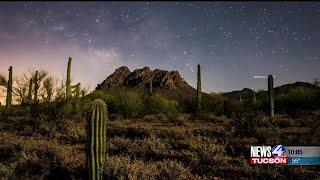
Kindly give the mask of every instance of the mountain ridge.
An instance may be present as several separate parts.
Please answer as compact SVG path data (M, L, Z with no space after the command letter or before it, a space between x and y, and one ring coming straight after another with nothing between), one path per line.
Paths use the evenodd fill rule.
M162 93L174 99L186 99L191 96L194 96L196 92L196 89L187 83L181 76L178 71L172 71L162 70L158 69L152 70L148 67L144 67L140 69L136 69L132 71L126 66L122 66L118 68L101 83L97 85L96 90L105 89L109 89L123 87L140 91L144 90L148 90L150 81L152 78L153 83L152 83L154 91ZM275 94L280 94L287 93L290 89L298 87L304 87L314 89L320 89L319 87L310 83L306 82L294 82L296 83L285 84L274 88ZM243 88L245 89L228 92L220 93L225 97L239 99L241 93L241 98L244 99L253 98L253 90L249 88ZM267 91L260 91L255 93L257 95L261 93Z
M274 91L275 95L278 95L288 93L290 89L295 89L293 88L301 87L318 90L320 91L320 87L317 86L308 82L304 82L298 81L297 82L286 84L281 85L276 87L274 87ZM241 93L241 98L245 99L252 98L253 96L254 90L253 90L249 88L245 88L241 90L237 90L229 92L222 93L223 95L223 96L236 99L239 99ZM260 91L255 91L256 95L258 95L262 93L266 93L267 91L268 90L264 90Z

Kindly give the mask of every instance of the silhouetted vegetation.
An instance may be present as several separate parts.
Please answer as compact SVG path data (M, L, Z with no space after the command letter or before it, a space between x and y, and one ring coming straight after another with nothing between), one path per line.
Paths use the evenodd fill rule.
M97 90L87 94L85 88L78 84L71 86L71 60L69 60L67 82L59 81L43 70L31 71L16 79L17 85L12 91L19 96L20 105L13 105L9 115L5 107L0 106L0 160L0 177L7 179L25 178L30 179L80 179L89 175L103 176L109 179L212 179L216 177L227 179L273 177L296 179L307 178L320 178L319 169L312 167L282 167L270 166L266 167L243 165L239 161L248 158L250 145L267 144L304 145L320 145L319 111L320 103L320 90L316 88L299 87L291 88L285 93L279 93L275 92L269 96L270 92L260 91L247 98L243 95L239 98L227 97L220 93L203 93L190 94L189 98L181 100L170 98L165 94L154 90L151 85L145 91L123 88L104 90ZM98 124L107 126L107 139L101 143L99 137L87 132L104 132L104 126L89 126L88 122L103 122ZM92 149L107 153L89 154L86 145L88 141L88 136L93 137L91 144L99 144L100 149L92 145ZM274 99L275 117L270 117L271 113L270 98ZM97 161L103 170L85 163ZM94 99L101 99L95 109L91 109ZM87 122L85 115L91 119ZM199 84L198 92L202 92ZM4 77L2 81L8 83ZM105 122L109 117L111 121Z

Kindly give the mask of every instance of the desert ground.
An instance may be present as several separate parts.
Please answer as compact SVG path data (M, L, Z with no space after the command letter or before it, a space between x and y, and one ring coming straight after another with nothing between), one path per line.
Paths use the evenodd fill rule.
M106 179L258 179L274 179L278 178L285 179L320 179L319 166L248 165L248 161L251 145L271 144L298 145L320 145L320 112L313 112L299 117L292 117L285 115L278 115L272 120L264 115L242 117L241 121L237 119L232 119L225 116L215 116L208 113L195 116L187 114L179 114L169 115L159 114L147 115L142 118L125 119L118 115L110 115L107 127L107 154L104 175ZM61 116L53 120L35 121L24 108L16 107L9 117L3 107L0 118L0 175L1 179L86 179L87 175L85 154L86 134L86 121L81 113Z

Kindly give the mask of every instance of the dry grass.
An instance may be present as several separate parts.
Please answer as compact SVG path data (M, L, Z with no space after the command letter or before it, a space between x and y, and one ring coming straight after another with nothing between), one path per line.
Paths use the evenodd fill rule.
M237 120L232 120L225 117L216 117L212 115L201 115L205 119L198 118L194 119L187 115L178 115L179 120L184 122L178 123L166 119L161 115L151 115L142 119L116 120L108 122L107 162L105 168L105 178L110 179L222 179L238 179L255 178L264 179L268 177L274 178L278 177L283 178L299 179L304 178L303 173L310 179L320 178L319 168L305 167L263 166L245 166L240 163L240 159L248 159L250 146L263 144L281 144L290 145L298 142L315 145L319 145L319 127L319 121L314 121L316 117L306 119L307 123L312 123L313 127L298 127L303 123L296 123L300 121L287 116L279 116L273 121L264 117L260 117L256 120L257 126L253 136L240 136L236 133L238 129L233 123ZM0 176L5 179L86 179L85 153L86 131L85 133L86 122L80 115L69 118L63 118L50 122L43 121L37 124L27 117L20 116L7 118L2 118L0 125Z

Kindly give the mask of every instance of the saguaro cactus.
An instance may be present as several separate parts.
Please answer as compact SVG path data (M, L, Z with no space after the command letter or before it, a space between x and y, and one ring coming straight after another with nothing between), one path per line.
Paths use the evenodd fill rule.
M81 83L78 83L75 88L75 93L76 99L79 99L80 97L80 89Z
M72 96L71 89L71 67L72 59L73 58L69 57L68 62L67 72L66 87L66 99L69 100L70 100Z
M270 117L272 117L273 119L274 115L274 90L273 85L274 87L273 81L273 77L274 76L270 75L268 77L268 95L269 105L269 109Z
M29 81L28 92L28 97L27 95L28 100L27 102L29 105L32 101L32 95L33 81L31 77Z
M75 97L73 98L72 109L72 110L75 114L77 111L79 106L80 90L81 83L79 83L74 86L71 87L75 90L74 91Z
M256 103L256 94L254 89L253 92L253 103Z
M149 94L152 95L153 89L153 79L151 78L149 82Z
M196 95L197 99L196 97L197 103L196 101L197 105L197 112L201 111L201 73L200 64L198 64L197 69L197 97Z
M87 134L88 132L87 160L87 164L89 171L89 180L99 180L103 179L103 169L105 161L106 149L106 139L107 137L106 130L108 118L108 114L106 104L100 99L96 99L93 103L91 107L90 111L87 115L88 127Z
M38 103L38 92L39 88L38 75L38 71L36 71L34 81L34 103Z
M6 107L8 110L11 109L12 103L12 95L13 91L12 89L13 83L12 76L13 70L11 65L8 70L9 72L9 77L7 85L7 92L6 103Z

